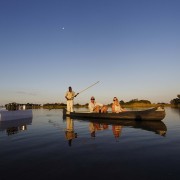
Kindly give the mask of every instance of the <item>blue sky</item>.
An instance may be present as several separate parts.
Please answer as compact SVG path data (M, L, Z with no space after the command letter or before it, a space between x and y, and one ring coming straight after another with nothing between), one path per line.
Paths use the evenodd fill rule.
M87 103L92 95L96 97L96 100L102 103L111 103L114 96L117 96L121 100L128 101L135 98L148 100L153 103L162 102L168 103L180 93L180 84L178 80L180 76L180 10L180 0L0 0L0 7L0 80L1 84L0 93L0 106L10 102L25 103L45 103L66 102L64 95L70 85L75 92L79 92L97 81L101 81L96 85L83 92L76 97L75 102L82 104Z

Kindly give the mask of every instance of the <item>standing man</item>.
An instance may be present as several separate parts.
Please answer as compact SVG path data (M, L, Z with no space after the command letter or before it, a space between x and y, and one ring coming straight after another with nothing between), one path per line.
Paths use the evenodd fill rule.
M71 86L70 86L68 91L66 92L65 97L67 100L67 111L72 112L73 112L73 108L74 100L73 102L74 97L75 97L80 93L75 94L75 92L73 91Z

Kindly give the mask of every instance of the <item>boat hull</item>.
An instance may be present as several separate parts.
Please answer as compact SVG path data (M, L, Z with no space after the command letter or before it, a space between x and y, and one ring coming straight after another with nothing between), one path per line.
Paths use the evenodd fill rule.
M164 109L152 108L153 109L149 109L138 111L129 111L117 113L107 112L109 113L99 113L81 112L67 112L67 111L65 108L63 111L63 116L68 116L74 118L78 117L79 118L83 118L108 119L126 120L135 120L152 121L161 121L165 116L165 111Z

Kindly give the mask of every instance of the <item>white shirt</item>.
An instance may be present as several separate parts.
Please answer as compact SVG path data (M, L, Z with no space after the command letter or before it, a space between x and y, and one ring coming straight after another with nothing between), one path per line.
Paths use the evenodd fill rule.
M116 114L117 113L122 112L121 107L120 105L115 105L114 107L115 109Z
M73 100L75 95L75 93L76 92L72 91L73 92L67 91L65 95L65 98L66 96L68 100Z

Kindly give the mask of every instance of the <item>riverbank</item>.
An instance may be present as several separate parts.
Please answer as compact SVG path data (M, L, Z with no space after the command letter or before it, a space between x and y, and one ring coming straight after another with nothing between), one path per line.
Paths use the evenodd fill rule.
M67 107L67 105L63 103L56 103L50 104L48 103L43 105L37 104L23 104L11 103L7 105L3 108L6 108L10 110L16 110L25 105L26 109L42 109L40 108L47 109L62 109ZM163 107L170 107L179 108L174 105L170 104L160 103L155 104L140 102L124 103L120 102L121 106L124 108L146 108L162 106ZM87 103L83 105L79 104L74 104L74 108L88 108L88 103ZM106 104L110 109L112 105L112 103L111 102L110 104Z
M124 108L145 108L156 107L160 106L167 107L174 107L170 104L154 104L138 103L135 103L131 104L122 104L121 106ZM53 104L49 105L51 104L42 106L43 109L62 109L67 107L66 104L62 105ZM83 105L75 104L74 107L77 108L88 108L88 104ZM112 104L105 104L110 108L111 108Z

